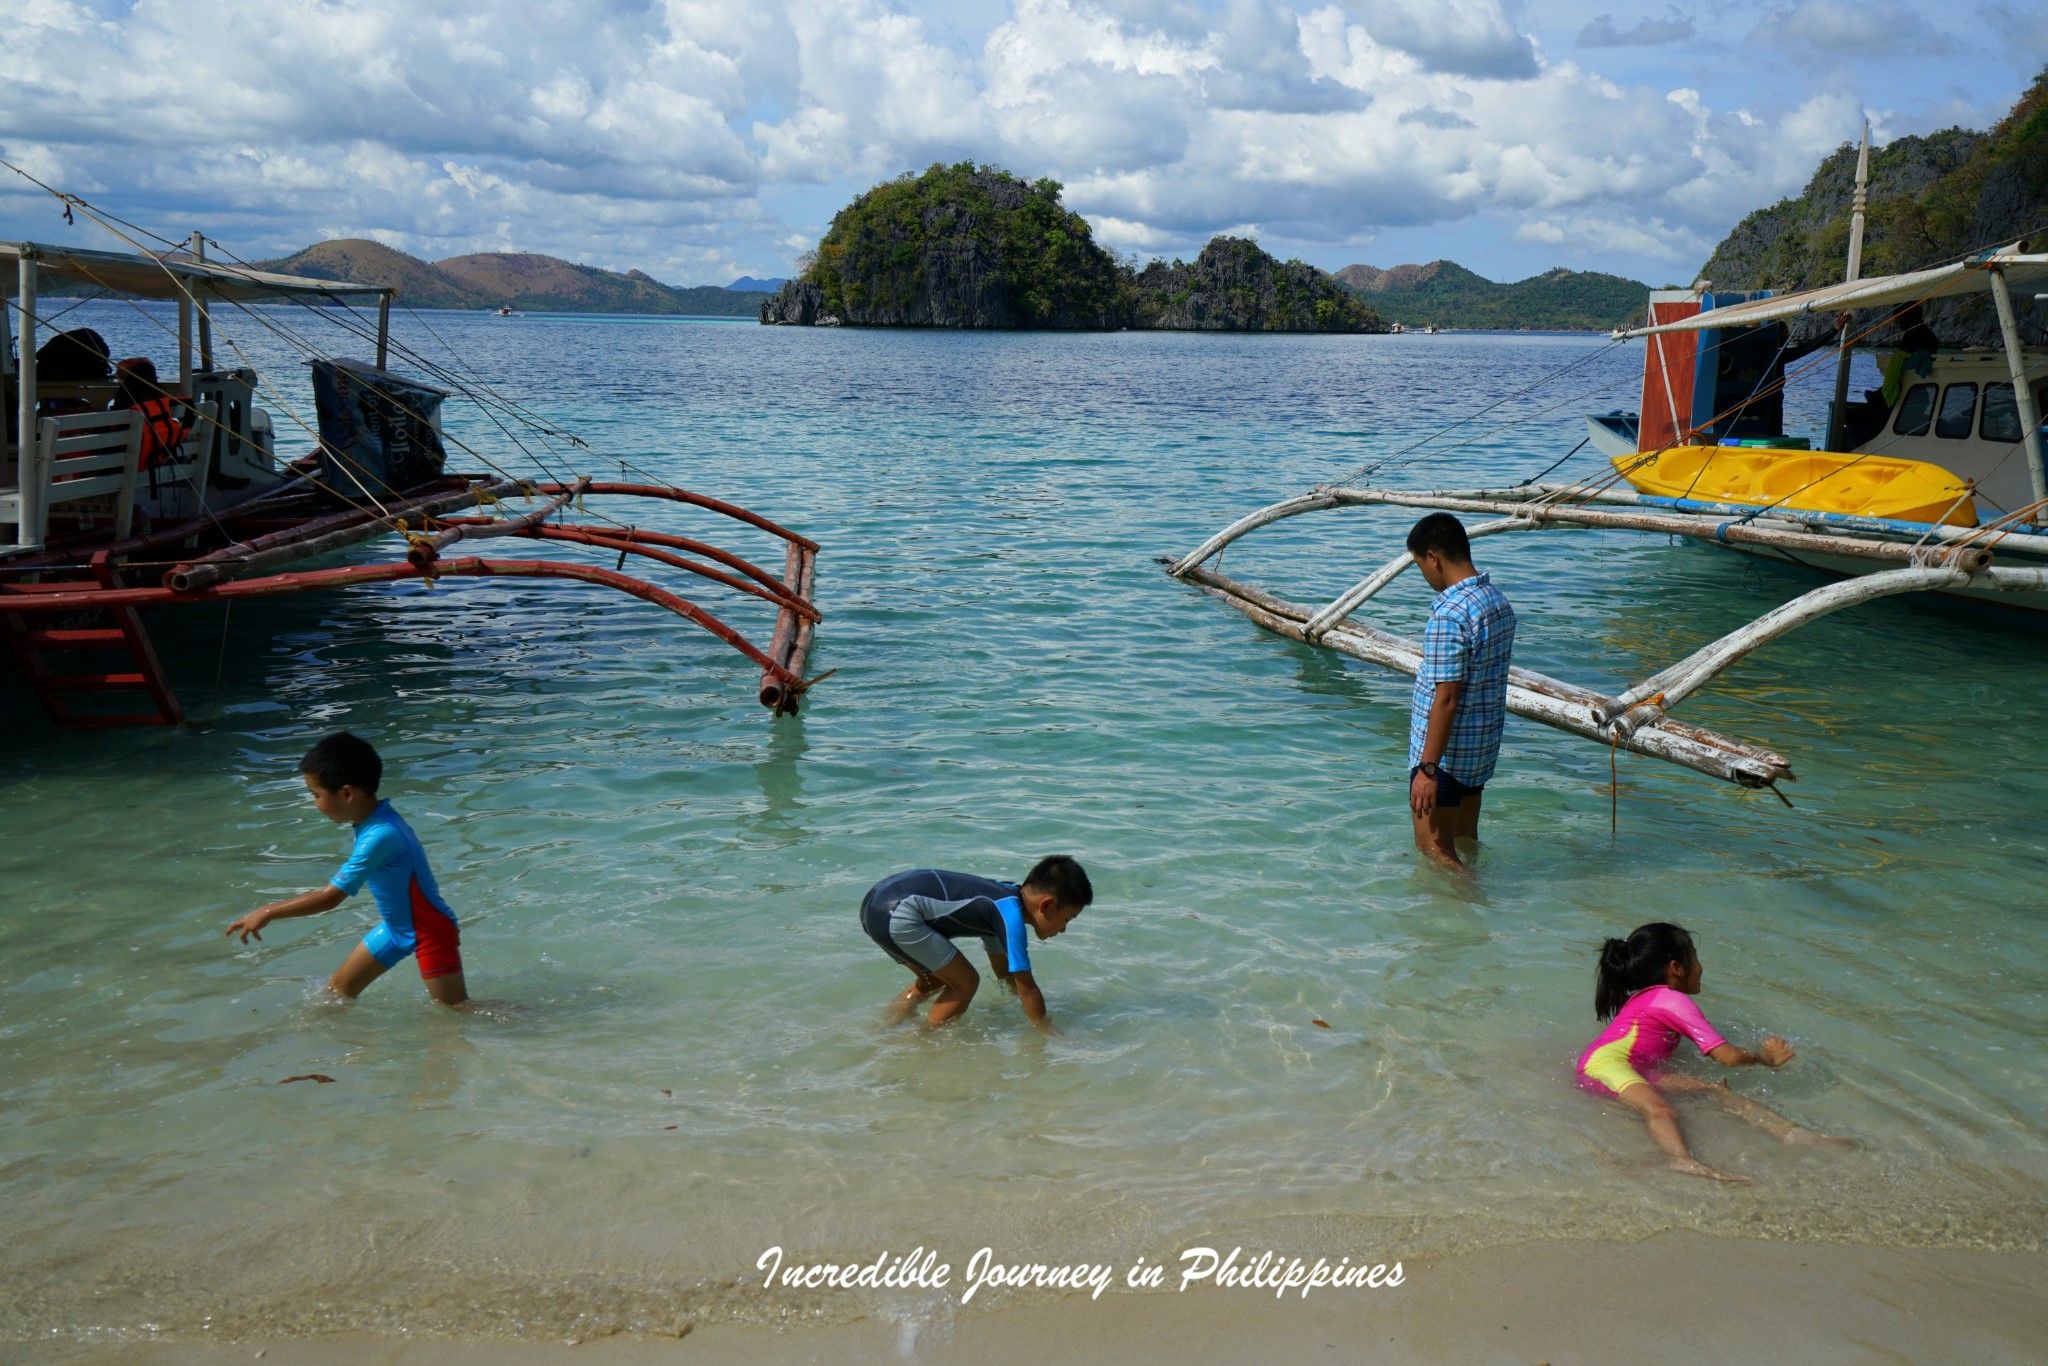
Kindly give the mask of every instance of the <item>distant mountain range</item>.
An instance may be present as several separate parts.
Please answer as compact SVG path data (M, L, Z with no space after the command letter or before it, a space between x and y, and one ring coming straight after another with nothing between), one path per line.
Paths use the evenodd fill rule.
M1431 324L1453 328L1567 330L1605 330L1622 325L1645 307L1649 285L1613 275L1557 268L1519 282L1501 283L1489 280L1449 260L1440 260L1421 265L1401 265L1385 270L1357 263L1335 272L1335 278L1365 298L1384 317L1412 328Z
M786 277L777 277L765 279L748 276L741 276L724 287L730 290L757 292L773 292L780 289L786 282Z
M523 311L734 316L755 316L769 291L739 288L749 277L728 286L668 286L637 270L620 273L532 253L478 253L429 262L366 239L342 239L320 242L286 258L259 263L262 268L282 273L363 284L396 286L401 301L415 307L475 310L508 307Z

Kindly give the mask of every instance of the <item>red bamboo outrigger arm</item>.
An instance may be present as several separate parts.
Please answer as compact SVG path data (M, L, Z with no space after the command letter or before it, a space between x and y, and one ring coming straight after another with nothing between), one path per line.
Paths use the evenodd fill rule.
M613 570L558 561L466 559L441 560L424 570L406 561L340 567L228 581L180 592L162 586L108 589L77 584L16 585L0 593L4 610L19 612L55 612L87 607L142 607L278 595L323 588L447 577L522 577L572 579L604 585L666 609L703 627L800 695L803 681L705 609L675 594Z

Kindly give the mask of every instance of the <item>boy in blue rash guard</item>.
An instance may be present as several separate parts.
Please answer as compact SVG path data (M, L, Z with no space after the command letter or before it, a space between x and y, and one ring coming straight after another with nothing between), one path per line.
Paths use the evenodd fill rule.
M415 955L428 992L436 1001L455 1007L468 1000L459 949L459 933L453 913L442 898L417 836L389 803L376 797L383 765L372 745L344 731L317 742L300 761L299 770L319 812L335 822L348 822L356 829L351 855L327 886L258 908L232 923L225 932L245 944L272 920L312 915L330 910L368 885L381 919L330 978L329 989L349 1000L405 957Z
M916 980L891 1006L892 1019L902 1019L932 992L940 993L929 1011L928 1023L936 1027L959 1017L969 1006L980 981L976 970L951 941L963 935L982 939L994 975L1014 990L1030 1022L1051 1033L1043 996L1034 979L1028 952L1029 934L1043 940L1059 935L1092 900L1092 889L1084 869L1069 855L1053 855L1040 859L1020 885L968 874L923 868L895 874L874 885L861 904L863 930L889 955L912 972Z

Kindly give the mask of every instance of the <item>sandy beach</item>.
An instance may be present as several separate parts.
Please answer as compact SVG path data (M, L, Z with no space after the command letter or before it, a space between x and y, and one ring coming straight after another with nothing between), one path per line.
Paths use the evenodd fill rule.
M740 1366L788 1362L972 1360L994 1366L1055 1361L1166 1365L1198 1361L1565 1362L2023 1362L2037 1361L2048 1322L2048 1255L1767 1243L1666 1233L1638 1244L1535 1242L1409 1267L1398 1290L1319 1293L1277 1302L1269 1293L1194 1288L1061 1298L989 1311L969 1310L921 1324L874 1319L826 1328L690 1327L679 1337L626 1336L551 1344L399 1339L355 1333L284 1342L174 1342L34 1350L16 1359L79 1365L122 1362L198 1366L261 1359L271 1366L302 1366L592 1362L629 1366L660 1362Z

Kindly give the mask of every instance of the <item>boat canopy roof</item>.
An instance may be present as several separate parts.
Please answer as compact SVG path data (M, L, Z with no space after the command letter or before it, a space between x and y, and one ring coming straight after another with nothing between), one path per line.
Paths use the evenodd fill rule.
M395 288L275 274L234 264L197 261L181 253L157 255L106 251L26 242L0 241L0 296L11 297L19 293L19 263L26 257L35 263L37 293L68 293L83 289L112 295L174 301L189 293L201 301L259 302L298 298L351 303L373 303L396 292Z
M1974 256L1964 261L1910 273L1865 279L1703 311L1695 316L1661 324L1615 331L1615 338L1631 338L1660 333L1744 327L1817 313L1829 314L1848 309L1888 308L1936 298L1991 291L1994 270L2002 271L2009 285L2016 289L2048 282L2048 254L2026 254L2011 247Z

